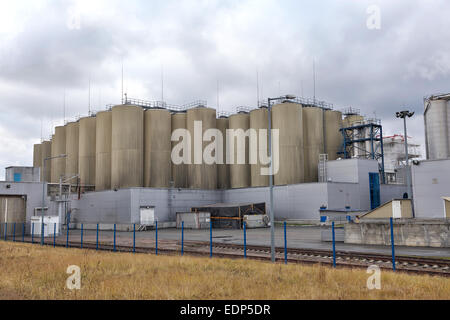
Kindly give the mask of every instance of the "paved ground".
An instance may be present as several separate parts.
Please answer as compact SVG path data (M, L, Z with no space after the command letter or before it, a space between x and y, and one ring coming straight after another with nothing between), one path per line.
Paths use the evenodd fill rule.
M321 227L287 227L287 237L288 247L293 248L301 248L331 250L332 248L331 243L321 241ZM450 249L444 248L400 247L396 247L396 254L401 255L439 257L450 257ZM345 244L339 241L336 246L338 251L350 251L359 252L391 254L391 246L357 245ZM217 242L243 244L243 230L223 230L213 229L213 242ZM270 229L251 229L247 230L247 244L252 245L270 245ZM149 246L154 247L155 231L136 232L136 246L146 247ZM209 241L209 229L204 230L185 230L184 237L185 241ZM181 240L181 230L175 229L162 229L158 231L158 241L171 240ZM117 245L132 245L133 236L133 232L116 232L116 241ZM276 246L284 247L284 235L283 228L277 226L275 234ZM100 231L100 242L113 244L113 231ZM96 242L96 232L92 230L85 230L83 234L83 241L92 242ZM80 230L71 230L69 234L70 241L80 241L81 234ZM66 241L66 235L63 235L57 240L62 241ZM51 241L50 238L45 241ZM36 241L40 241L36 237Z

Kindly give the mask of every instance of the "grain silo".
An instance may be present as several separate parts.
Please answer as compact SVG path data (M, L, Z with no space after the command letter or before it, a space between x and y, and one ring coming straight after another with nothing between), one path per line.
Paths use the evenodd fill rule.
M129 105L119 105L112 108L112 134L111 181L111 188L122 188L143 187L143 176L144 142L143 144L144 132L144 110L140 107Z
M66 159L65 174L66 178L70 178L78 174L79 146L79 122L71 122L66 125L66 155L67 155Z
M226 143L226 131L229 127L229 119L226 117L221 117L216 119L216 123L217 129L221 132L223 139L222 155L223 155L222 164L217 164L217 183L218 181L217 188L220 189L230 189L230 166L226 164L226 156L227 152Z
M214 109L201 106L187 110L187 129L191 136L191 164L188 165L188 187L194 189L217 189L217 168L216 164L206 164L203 159L203 149L212 142L203 142L203 135L206 130L216 128L216 110ZM197 121L197 127L194 126ZM200 132L200 127L202 128Z
M172 172L173 186L176 188L187 188L188 184L187 185L188 165L186 164L175 164L171 161L172 167ZM178 129L186 129L186 120L187 116L185 112L178 112L171 115L171 123L172 133ZM173 141L171 145L172 145L172 151L174 147L180 143L179 141Z
M171 115L169 111L165 109L150 109L144 112L144 187L162 188L166 188L170 187L171 175L171 135L172 131L171 126Z
M318 171L319 155L324 153L324 132L325 110L318 107L303 107L302 118L303 116L303 127L304 173L304 183L318 182Z
M425 125L426 147L427 159L430 160L445 159L450 158L450 94L448 95L432 96L425 100L425 106L424 119Z
M329 161L338 159L338 152L340 152L343 142L343 137L340 131L342 127L342 113L338 111L330 110L325 110L325 142L326 154L328 154L328 159Z
M55 129L55 133L52 140L51 149L51 157L57 157L65 154L66 150L66 126L56 126ZM55 183L59 183L60 177L65 175L65 170L66 158L56 158L51 160L51 181L49 182Z
M96 150L96 117L84 117L79 120L79 173L80 181L81 185L90 186L95 186L95 172L96 162L95 158Z
M49 158L51 157L52 147L52 142L50 141L44 141L42 142L41 151L41 161L42 165L41 170L41 181L50 182L51 180L51 171L52 161L47 160L46 162L45 160L45 168L43 168L44 166L44 160Z
M261 175L261 169L265 168L268 170L269 166L267 164L269 159L268 130L268 107L261 107L261 108L250 111L250 128L256 131L257 136L251 135L250 138L250 146L257 145L257 153L256 157L257 161L257 164L251 164L251 187L263 187L269 185L269 176L266 174ZM266 130L266 139L260 141L260 130ZM262 163L261 160L263 160L265 163Z
M42 144L34 144L33 149L33 167L37 168L41 168L42 171Z
M274 174L274 185L300 184L304 182L304 165L303 142L303 131L302 108L300 104L287 102L272 106L272 129L279 129L279 147L278 164L276 163L277 159L275 147L273 151L274 157L274 172L278 169L278 173Z
M98 191L107 190L111 189L111 147L112 125L112 111L101 111L96 114L96 157L95 180L95 190Z
M234 131L234 135L227 137L234 139L229 141L229 146L234 145L234 158L231 158L230 171L230 187L233 189L250 187L251 183L251 177L249 159L249 139L247 135L250 125L250 117L249 113L244 112L240 112L229 117L229 129Z

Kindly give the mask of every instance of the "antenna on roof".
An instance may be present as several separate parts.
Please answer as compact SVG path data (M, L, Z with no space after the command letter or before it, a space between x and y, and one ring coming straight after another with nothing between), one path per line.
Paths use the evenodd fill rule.
M66 91L64 88L63 99L63 125L65 125L66 115Z
M164 82L163 69L163 65L161 62L161 100L163 103L164 99Z
M316 80L315 63L315 59L313 59L313 100L315 104L316 98Z
M121 103L124 104L124 71L123 62L123 58L122 56L122 60L121 77Z
M90 117L91 113L91 76L89 76L89 82L88 97L89 101L88 102L88 114Z
M217 88L216 86L217 94L217 110L220 111L220 106L219 101L220 103L219 96L219 81L217 78Z

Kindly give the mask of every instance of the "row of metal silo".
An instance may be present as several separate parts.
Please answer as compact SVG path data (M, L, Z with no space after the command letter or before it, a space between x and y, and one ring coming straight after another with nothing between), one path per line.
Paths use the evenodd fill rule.
M217 118L215 109L204 107L191 108L183 112L172 112L166 109L147 109L131 105L118 105L107 111L98 112L96 116L86 117L56 128L52 141L35 146L35 150L36 166L42 165L43 149L53 157L66 153L66 158L58 158L46 163L51 173L46 181L57 183L61 175L69 178L78 174L82 185L95 185L96 191L134 187L209 189L230 189L269 186L269 175L260 173L263 168L267 171L268 155L268 142L266 133L268 128L268 108L261 108L224 117ZM278 129L279 147L272 152L278 152L274 181L275 185L293 184L318 181L318 163L320 154L327 152L331 160L336 159L342 140L339 130L342 126L342 116L340 112L288 102L272 106L272 129ZM221 155L224 162L207 164L203 156L216 138L210 135L209 129L219 129L223 138L223 149L214 151L216 156ZM179 129L186 129L190 136L190 142L183 140L171 141L172 133ZM179 152L178 157L191 160L189 164L177 164L172 162L173 152ZM228 129L240 130L240 134L248 136L244 140L227 134ZM234 158L227 159L230 145L234 145ZM250 154L257 155L250 164ZM255 129L254 134L248 134L248 129ZM205 133L210 139L203 140ZM183 148L178 150L181 141ZM228 141L232 137L234 142ZM238 154L245 156L238 158Z
M445 95L431 96L425 100L425 110L424 115L426 147L427 159L430 160L446 159L450 158L450 94Z

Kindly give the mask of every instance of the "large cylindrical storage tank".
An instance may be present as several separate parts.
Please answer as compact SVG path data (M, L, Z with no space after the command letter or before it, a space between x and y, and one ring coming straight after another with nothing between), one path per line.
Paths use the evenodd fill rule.
M349 114L344 118L343 123L343 127L347 128L350 127L354 127L360 125L364 123L364 117L360 115L356 114ZM364 142L355 142L352 149L348 148L347 151L350 157L365 157L366 153L363 151L366 147ZM356 139L360 138L360 137L365 135L365 134L362 129L354 129L353 132L353 138Z
M234 145L234 158L231 158L230 171L230 186L232 189L241 188L246 188L251 185L250 176L251 178L249 159L249 138L245 135L250 127L250 114L241 111L240 113L234 114L229 117L229 129L234 130L235 134L233 138L229 142L229 146ZM231 136L227 137L231 139Z
M257 136L250 135L250 146L257 145L257 153L256 158L257 164L251 164L251 187L263 187L269 185L269 175L265 174L261 175L261 168L269 168L267 164L262 163L261 160L268 164L269 147L268 142L268 131L266 131L266 139L260 141L260 130L268 130L268 107L261 107L261 108L250 111L250 128L256 131Z
M275 147L273 151L274 157L274 185L281 185L304 183L304 167L303 144L303 130L302 105L294 103L281 103L272 107L272 129L279 129L279 147L278 164L276 163L277 159ZM278 166L278 173L275 172Z
M217 128L221 133L223 138L222 155L223 155L222 164L217 164L217 189L230 189L230 166L226 162L226 156L227 152L226 143L227 139L226 135L226 131L229 127L229 119L225 117L220 118L216 119L216 124Z
M52 140L51 151L51 156L56 157L62 155L66 153L66 136L65 132L66 128L65 126L59 126L55 128L55 133ZM59 183L60 177L65 175L65 170L66 158L56 158L51 160L51 183Z
M188 188L188 164L176 164L171 161L172 167L172 175L173 186L176 188ZM178 129L186 129L186 122L187 114L184 112L180 112L172 114L171 119L171 125L172 133ZM173 150L174 147L180 143L181 143L181 138L180 141L173 141L171 145Z
M129 105L120 105L112 108L112 141L111 176L111 188L122 188L143 187L143 179L144 175L143 170L144 148L144 110L140 107Z
M66 156L65 177L70 178L78 174L78 170L79 168L78 164L79 156L79 122L71 122L66 125L66 152L67 158Z
M171 126L171 115L169 111L164 109L150 109L144 112L144 187L161 188L166 188L170 187L171 177L171 135L172 131Z
M95 186L96 151L96 117L86 117L79 120L79 169L80 181L81 185L88 186Z
M188 165L188 187L192 189L206 189L208 190L217 188L217 164L206 164L203 160L203 152L206 146L207 146L213 142L208 141L202 143L204 134L207 129L216 129L216 110L211 108L203 107L198 107L187 110L187 129L191 136L191 164ZM196 130L194 126L195 122L199 122Z
M340 130L342 127L342 113L338 111L330 110L325 110L325 138L326 154L328 154L328 160L330 161L335 160L339 157L337 153L341 151L341 149L343 142L343 136Z
M426 145L427 159L429 160L446 159L450 157L450 105L448 101L444 100L427 100L426 102L424 115L425 123Z
M33 149L33 167L38 168L42 168L42 158L41 154L42 150L42 144L34 144Z
M41 151L41 161L42 165L41 170L41 181L50 182L51 180L51 171L52 161L47 160L46 162L45 160L45 168L43 168L44 162L44 160L49 158L51 157L52 147L52 142L50 141L44 141L42 142Z
M324 124L325 118L324 109L316 107L304 107L302 116L303 118L303 122L304 166L304 182L308 183L313 182L318 182L318 173L319 155L324 153Z
M111 189L111 149L112 127L112 111L102 111L97 113L96 118L96 157L95 180L95 190L98 191L107 190Z

